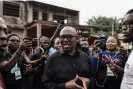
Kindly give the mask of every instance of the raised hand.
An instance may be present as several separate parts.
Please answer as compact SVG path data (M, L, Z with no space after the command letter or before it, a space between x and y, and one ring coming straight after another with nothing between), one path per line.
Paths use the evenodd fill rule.
M48 58L49 54L47 50L46 52L41 54L41 58Z
M30 41L23 41L20 45L18 49L19 50L23 51L28 49L32 47L32 42Z
M84 89L88 89L88 88L90 84L90 80L87 78L82 77L78 77L82 82L83 83L83 87Z

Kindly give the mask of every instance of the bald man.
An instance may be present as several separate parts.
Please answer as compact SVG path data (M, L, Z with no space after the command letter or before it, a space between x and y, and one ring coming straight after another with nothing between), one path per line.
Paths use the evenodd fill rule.
M90 61L85 53L77 49L76 47L77 33L75 28L68 26L67 26L63 28L60 33L61 49L61 50L55 53L49 57L47 62L45 68L43 76L42 83L43 83L45 88L48 89L92 89L93 79L92 71Z

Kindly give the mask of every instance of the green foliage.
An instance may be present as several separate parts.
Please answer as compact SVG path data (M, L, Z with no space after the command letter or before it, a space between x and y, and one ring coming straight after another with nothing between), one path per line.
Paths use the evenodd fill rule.
M92 35L97 34L98 35L102 32L107 33L105 34L111 35L112 33L111 34L112 30L113 29L114 29L114 33L116 33L117 27L119 24L117 18L111 18L113 17L109 18L104 16L99 16L97 17L93 16L92 18L88 20L87 24L90 26L94 26L98 28L99 29L91 28L91 30L92 34L91 32Z

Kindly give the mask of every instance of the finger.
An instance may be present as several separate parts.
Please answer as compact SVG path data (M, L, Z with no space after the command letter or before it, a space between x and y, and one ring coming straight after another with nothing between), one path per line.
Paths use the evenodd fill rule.
M83 85L84 89L87 89L87 86L85 82L83 82Z
M95 44L94 43L94 48L99 46L101 44L99 43Z
M76 85L75 84L76 88L77 89L85 89L83 87L78 85L75 83Z
M32 67L32 65L30 64L28 64L27 67Z
M78 75L76 75L76 77L72 80L77 81L78 79Z
M41 56L45 55L43 54L45 53L41 53Z
M43 54L47 55L48 53L48 51L47 51Z
M47 55L48 58L49 54L49 52Z

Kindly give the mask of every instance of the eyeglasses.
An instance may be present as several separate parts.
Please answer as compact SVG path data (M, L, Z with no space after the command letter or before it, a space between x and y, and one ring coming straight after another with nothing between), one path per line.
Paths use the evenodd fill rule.
M66 38L67 40L71 40L74 36L75 37L77 36L69 35L61 35L60 38L60 40L64 40Z
M17 40L8 40L14 43L15 42L19 43L21 41Z
M133 27L133 22L128 22L127 24L123 22L122 21L122 26L126 27L125 28L125 29L129 29Z

